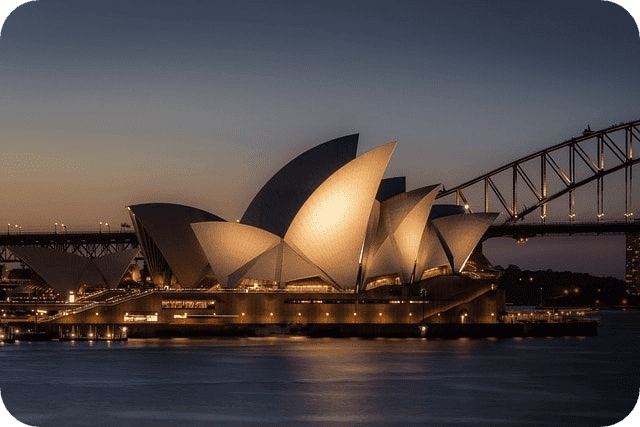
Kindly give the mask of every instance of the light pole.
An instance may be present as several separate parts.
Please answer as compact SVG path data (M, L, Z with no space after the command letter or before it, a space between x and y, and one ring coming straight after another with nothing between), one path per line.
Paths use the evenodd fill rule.
M67 231L67 226L66 228L65 224L61 224L61 226L64 232L66 233Z
M54 234L57 234L57 228L58 224L56 221L54 224Z
M7 224L7 235L11 234L10 233L10 224Z
M103 222L101 220L99 223L99 233L103 232L102 231L102 226Z
M108 223L105 223L105 225L107 228L107 232L110 233L110 227Z

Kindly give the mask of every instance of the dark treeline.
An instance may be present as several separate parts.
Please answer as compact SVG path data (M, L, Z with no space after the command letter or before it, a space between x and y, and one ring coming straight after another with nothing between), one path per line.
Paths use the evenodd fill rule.
M511 265L505 269L499 281L499 287L505 290L506 302L518 305L536 306L540 305L554 307L600 306L600 307L623 306L639 306L640 298L629 291L624 281L610 277L602 278L583 273L521 270L518 266Z

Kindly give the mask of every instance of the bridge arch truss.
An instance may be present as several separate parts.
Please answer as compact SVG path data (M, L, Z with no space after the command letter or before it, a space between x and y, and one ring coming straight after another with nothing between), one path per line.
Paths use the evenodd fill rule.
M640 143L640 119L595 131L586 129L580 137L575 137L512 162L448 190L441 191L438 195L437 200L455 194L456 204L464 204L471 211L490 212L490 199L496 198L506 218L505 223L515 223L538 209L543 223L547 215L547 207L550 202L568 194L568 217L572 223L575 219L575 190L596 181L596 215L598 222L604 218L604 177L624 169L624 215L626 221L630 221L633 214L632 190L633 186L633 166L640 161L640 157L634 157L634 145ZM484 205L480 208L470 205L464 192L473 191L478 192L478 187L483 195ZM525 196L535 201L530 207L519 205L518 200ZM562 183L552 188L549 184L550 179ZM587 173L577 174L578 169Z

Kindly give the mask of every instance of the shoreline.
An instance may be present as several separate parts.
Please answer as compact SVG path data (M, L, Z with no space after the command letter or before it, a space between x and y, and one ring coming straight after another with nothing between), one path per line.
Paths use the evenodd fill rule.
M83 333L85 325L76 325L74 337L61 334L59 325L39 325L40 336L44 339L36 339L37 335L29 331L30 324L15 324L14 327L25 332L12 334L15 340L49 340L72 341L112 341L130 338L172 338L296 336L346 338L350 337L373 338L440 338L444 339L473 338L559 337L570 336L596 336L598 332L598 320L586 320L573 322L472 323L466 324L455 323L417 324L348 324L344 323L324 324L271 324L215 325L172 325L168 324L112 325L103 325L113 330L125 330L125 335L118 334L108 337L98 334L89 336Z

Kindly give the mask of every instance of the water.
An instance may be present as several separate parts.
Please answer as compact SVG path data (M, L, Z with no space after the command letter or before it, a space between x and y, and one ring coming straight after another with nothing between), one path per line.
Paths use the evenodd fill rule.
M1 394L7 409L23 423L40 426L173 426L336 425L496 425L597 426L610 425L624 418L636 404L640 385L640 312L601 312L600 336L585 338L490 339L429 340L419 339L315 339L296 337L224 339L188 339L134 340L112 343L23 343L0 346Z

